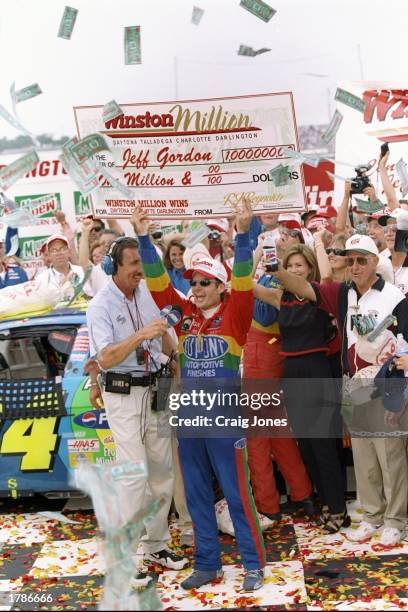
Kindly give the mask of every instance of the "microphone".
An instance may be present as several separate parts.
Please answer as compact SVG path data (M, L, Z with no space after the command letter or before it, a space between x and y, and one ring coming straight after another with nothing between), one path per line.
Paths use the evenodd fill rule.
M177 325L180 321L182 316L182 310L179 305L175 304L176 305L169 305L163 308L160 312L160 316L166 320L168 327L173 327Z

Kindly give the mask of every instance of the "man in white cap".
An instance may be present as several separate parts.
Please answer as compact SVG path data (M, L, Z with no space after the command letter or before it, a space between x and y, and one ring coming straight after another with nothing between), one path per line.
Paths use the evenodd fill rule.
M280 238L278 245L282 250L286 250L295 244L301 243L309 246L313 246L313 238L311 232L302 226L301 216L297 213L281 213L278 218L278 226Z
M44 243L44 248L50 260L50 266L38 275L36 279L41 285L50 286L61 287L68 282L75 286L82 282L84 275L82 267L70 263L69 241L63 234L52 234Z
M378 248L369 236L355 234L347 240L345 247L347 268L351 283L331 283L327 284L311 283L284 270L275 273L287 289L301 298L316 302L318 308L330 313L337 318L342 336L342 361L344 373L353 376L367 366L383 364L396 350L397 334L408 340L408 302L402 292L395 286L385 281L376 274L378 259ZM390 547L397 545L403 538L407 513L408 480L406 457L406 438L393 435L381 437L352 437L354 461L359 498L364 510L364 517L357 530L350 530L347 536L350 540L361 542L368 540L383 526L380 542L383 546ZM390 326L392 330L385 330L383 343L376 343L377 350L362 352L359 347L371 344L366 341L361 342L362 337L377 327L389 314L395 316L395 326ZM392 434L403 415L405 406L398 412L384 411L383 431Z

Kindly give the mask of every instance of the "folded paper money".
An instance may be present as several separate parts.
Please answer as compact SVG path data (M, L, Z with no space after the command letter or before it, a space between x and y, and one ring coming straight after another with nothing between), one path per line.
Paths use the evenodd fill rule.
M355 197L354 200L356 204L357 210L358 212L362 212L368 214L373 214L380 211L384 208L384 204L379 200L373 201L369 200L365 200Z
M265 22L269 22L272 17L276 14L276 10L271 7L261 0L240 0L240 6L241 6L254 15Z
M354 200L356 204L357 211L362 212L368 214L373 214L380 211L384 208L384 204L379 200L373 201L369 200L365 200L355 197Z
M289 166L285 166L282 164L280 164L273 169L269 173L276 187L284 186L287 185L290 179L289 174Z
M0 170L0 188L2 191L6 191L18 180L33 169L40 161L36 151L31 151L6 166Z
M125 65L132 65L141 63L141 45L140 30L140 26L129 26L124 28L124 37L125 59Z
M199 25L199 24L204 13L204 10L198 7L195 7L194 5L193 10L191 21L194 25Z
M20 103L21 102L29 99L38 95L42 93L42 91L37 83L36 83L16 91L15 90L14 95L16 103Z
M116 102L115 100L111 100L111 101L105 104L103 108L103 121L105 122L110 121L124 114L123 110L120 107Z
M69 6L65 6L64 12L61 20L57 36L61 38L69 40L71 37L77 16L78 10Z
M251 47L244 45L241 44L238 51L238 55L240 55L252 57L271 51L271 49L267 48L261 48L260 50L256 51Z
M327 144L334 138L341 124L343 119L343 115L337 110L336 110L325 132L322 136L322 140Z
M357 96L340 88L337 88L335 96L335 100L336 100L360 112L364 113L365 108L365 104L363 100Z
M71 153L75 160L80 164L90 158L94 155L103 151L109 151L109 147L105 139L101 134L97 133L93 133L88 135L73 145L71 149Z
M283 148L285 155L296 160L301 163L315 167L319 167L318 166L322 160L326 159L326 157L313 154L307 154L302 152L294 151L293 149L289 149L287 146Z

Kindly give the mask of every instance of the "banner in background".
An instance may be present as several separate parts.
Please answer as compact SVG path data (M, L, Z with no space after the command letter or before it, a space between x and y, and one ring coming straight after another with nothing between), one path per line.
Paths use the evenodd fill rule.
M20 236L34 235L36 232L43 235L44 229L40 225L53 225L53 214L56 209L62 209L65 213L68 221L74 227L86 216L92 213L89 196L82 195L67 175L59 171L58 151L49 151L40 155L43 160L43 171L41 176L34 171L20 180L7 192L8 196L21 204L28 200L34 204L47 195L51 200L40 205L38 223L32 228L20 228ZM307 165L303 166L305 184L306 204L324 206L332 203L333 189L333 184L326 171L334 172L334 163L330 161L322 161L317 168ZM0 160L0 167L9 163L16 155L1 155ZM174 224L168 223L162 223L162 229L165 234L174 230ZM5 236L5 228L1 223L0 217L0 236ZM53 232L57 230L58 226L47 228ZM35 215L35 205L32 211Z
M78 134L81 139L90 134L100 131L106 138L112 152L97 154L93 158L107 168L115 166L123 183L135 193L134 199L127 199L106 180L101 189L90 196L94 214L102 218L125 218L130 216L136 202L141 204L150 217L170 219L226 216L247 194L251 199L254 212L281 211L300 211L305 209L305 197L302 171L297 163L285 155L284 147L299 150L293 98L290 92L248 96L171 102L132 104L120 104L124 114L104 123L102 116L103 106L78 107L74 108Z
M322 160L317 168L306 164L303 165L307 206L315 206L322 207L332 205L333 201L333 182L329 177L327 172L334 173L334 161Z
M369 172L370 181L374 186L381 201L386 203L377 171L381 145L385 142L389 143L390 155L387 167L388 175L397 193L397 197L401 198L401 185L396 170L396 164L401 158L408 163L408 90L393 84L370 82L341 82L338 86L355 96L359 97L364 103L364 112L360 112L342 103L337 102L337 108L343 115L343 120L336 135L335 174L346 178L355 177L354 166L370 163L374 164ZM344 181L336 177L335 184L335 202L338 206L342 199L344 191ZM348 163L351 167L346 166L344 162Z
M36 225L51 225L55 223L55 213L59 210L61 210L61 193L51 193L49 194L19 195L14 196L14 200L19 206L28 208L29 210L36 220Z
M22 265L26 272L30 280L33 279L36 274L41 271L44 267L40 251L42 245L49 235L33 236L29 236L21 237L21 230L20 232L20 257Z
M75 217L76 221L78 221L92 213L90 204L89 200L89 196L84 195L79 191L73 191L73 197L75 213Z

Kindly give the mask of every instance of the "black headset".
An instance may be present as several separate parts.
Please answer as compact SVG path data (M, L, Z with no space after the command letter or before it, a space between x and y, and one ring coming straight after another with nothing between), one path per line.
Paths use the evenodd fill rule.
M117 249L118 244L125 240L134 241L134 246L136 248L138 248L138 241L134 238L126 236L121 236L114 240L111 244L107 253L102 259L101 264L102 269L107 275L112 276L116 274L118 270L118 266ZM131 248L133 245L129 244Z

